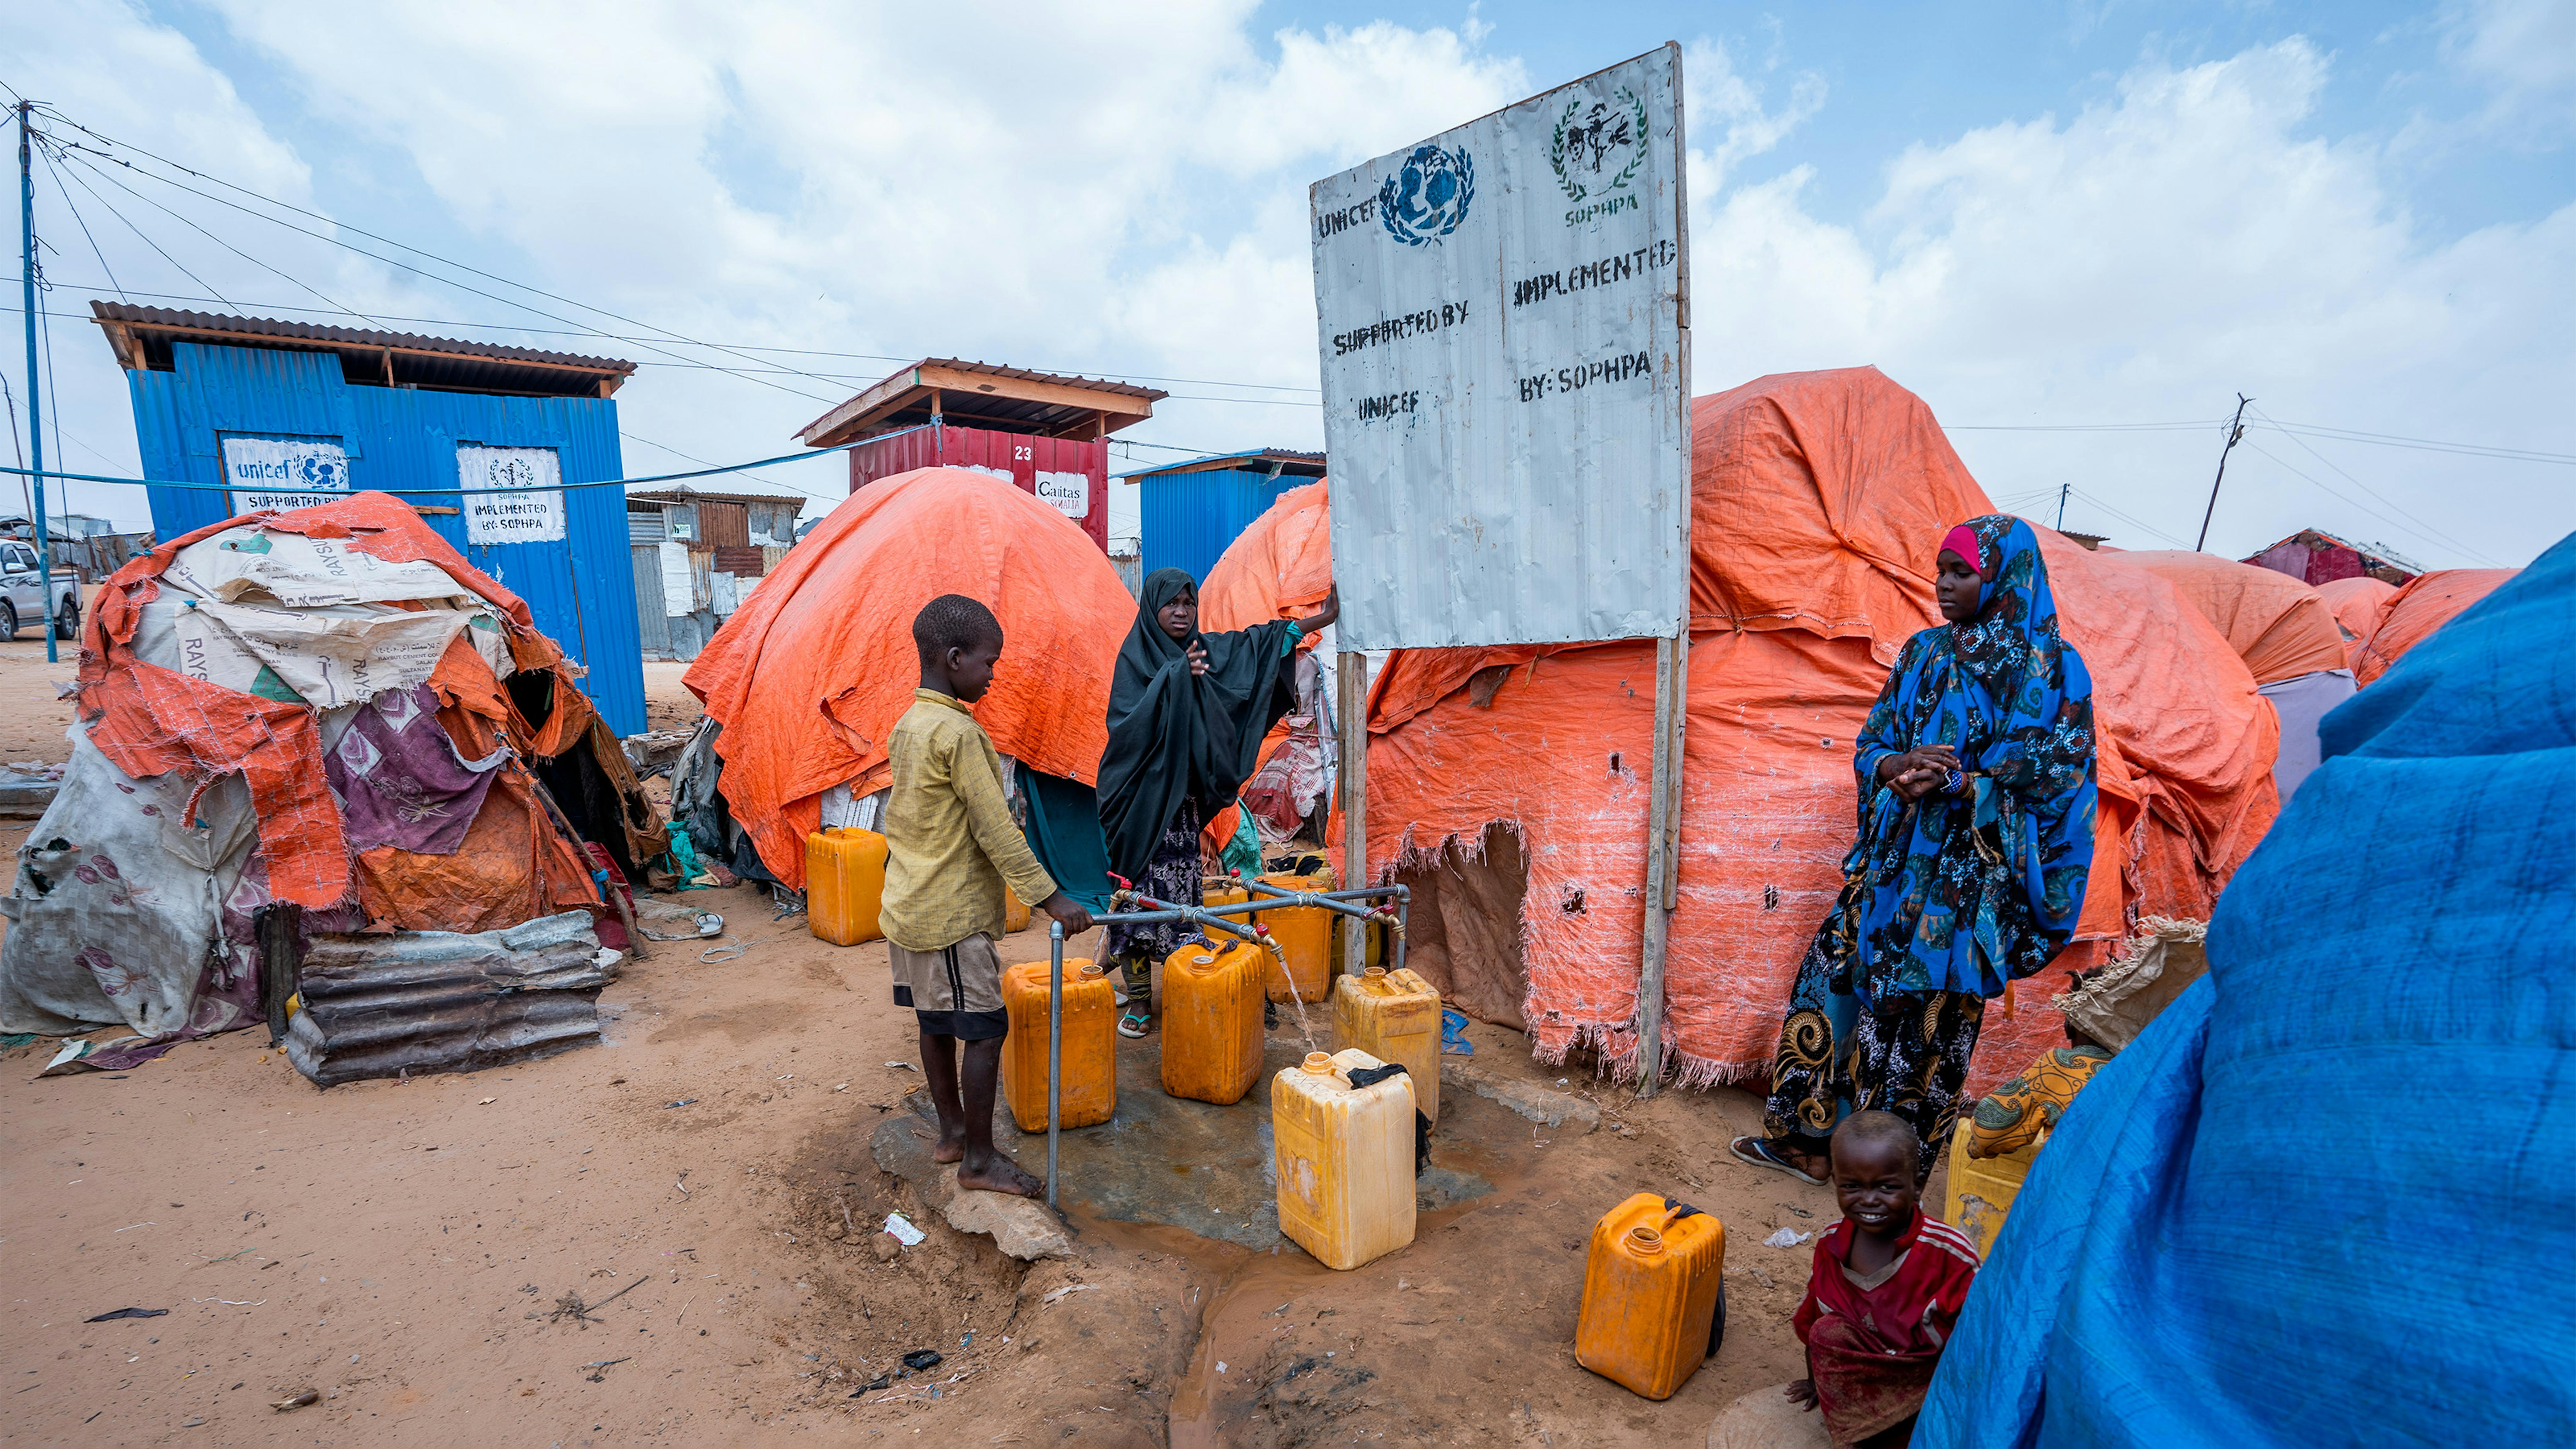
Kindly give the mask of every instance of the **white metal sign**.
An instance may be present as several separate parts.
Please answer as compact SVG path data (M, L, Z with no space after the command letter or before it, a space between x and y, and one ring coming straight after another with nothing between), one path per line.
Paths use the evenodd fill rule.
M1310 198L1336 573L1343 586L1343 650L1671 636L1681 625L1687 597L1687 249L1679 47L1667 46L1316 184Z
M1086 519L1090 511L1089 477L1086 473L1038 471L1034 475L1035 495L1078 523Z
M222 463L234 514L299 508L340 501L349 490L349 462L343 447L335 440L267 438L228 436L221 438Z
M561 541L566 535L566 519L558 456L553 448L493 447L465 444L457 448L459 487L467 491L460 500L469 543L482 545ZM503 493L472 491L480 489L526 490Z

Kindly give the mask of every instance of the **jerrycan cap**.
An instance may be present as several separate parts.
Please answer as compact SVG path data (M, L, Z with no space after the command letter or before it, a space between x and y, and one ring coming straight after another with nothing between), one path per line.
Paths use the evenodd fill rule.
M1664 1248L1663 1236L1656 1228L1642 1224L1632 1227L1625 1236L1624 1243L1630 1252L1638 1256L1653 1256L1661 1254Z
M1101 978L1106 974L1104 969L1096 960L1083 963L1077 974L1080 979L1089 980Z
M1372 966L1366 968L1363 973L1364 979L1377 980L1385 978L1388 973L1386 968L1382 966Z
M1213 964L1217 959L1215 955L1202 953L1191 958L1193 964L1204 966Z
M1331 1075L1335 1069L1333 1058L1329 1055L1321 1052L1309 1052L1303 1060L1302 1069L1307 1073L1321 1075Z

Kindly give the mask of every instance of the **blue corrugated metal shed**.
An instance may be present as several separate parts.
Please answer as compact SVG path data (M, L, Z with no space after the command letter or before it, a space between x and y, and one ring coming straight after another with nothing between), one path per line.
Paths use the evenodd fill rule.
M1146 574L1165 567L1181 568L1202 581L1229 545L1285 492L1325 475L1324 454L1265 449L1202 458L1128 475L1138 486L1141 529L1141 568Z
M98 308L127 370L145 476L209 484L222 484L221 439L228 434L336 440L347 456L352 489L457 488L459 444L554 449L566 485L623 477L615 403L605 395L632 365L593 359L527 360L554 357L505 348L192 314L163 314L195 325L169 325ZM425 520L472 563L527 600L534 624L589 670L583 685L609 726L624 735L646 728L641 656L623 489L566 489L566 538L546 543L469 544L461 514L429 511ZM229 494L155 487L148 489L155 529L164 540L232 516ZM232 324L297 327L282 344L254 334L227 341ZM388 385L352 385L351 368L373 364L379 351ZM534 377L549 395L507 395L515 380ZM454 508L459 498L407 495L425 509ZM405 385L403 373L416 370L432 380ZM563 395L578 384L588 395Z

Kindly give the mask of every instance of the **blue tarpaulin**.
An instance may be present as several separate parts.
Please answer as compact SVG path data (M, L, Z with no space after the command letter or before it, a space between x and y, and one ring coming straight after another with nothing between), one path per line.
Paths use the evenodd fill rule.
M1967 1303L1913 1438L1919 1447L2555 1444L2576 1439L2576 1341L2563 1284L2576 1250L2576 627L2576 537L2571 537L2415 649L2322 724L2325 759L2221 897L2208 937L2209 972L2085 1088L2040 1156Z

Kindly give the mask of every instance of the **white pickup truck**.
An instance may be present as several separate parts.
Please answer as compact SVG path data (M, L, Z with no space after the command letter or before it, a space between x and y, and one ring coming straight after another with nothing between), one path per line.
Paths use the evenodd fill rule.
M17 540L0 540L0 639L16 639L22 621L40 621L48 614L34 546ZM76 639L79 632L79 583L72 569L57 566L52 577L54 600L51 612L58 639Z

